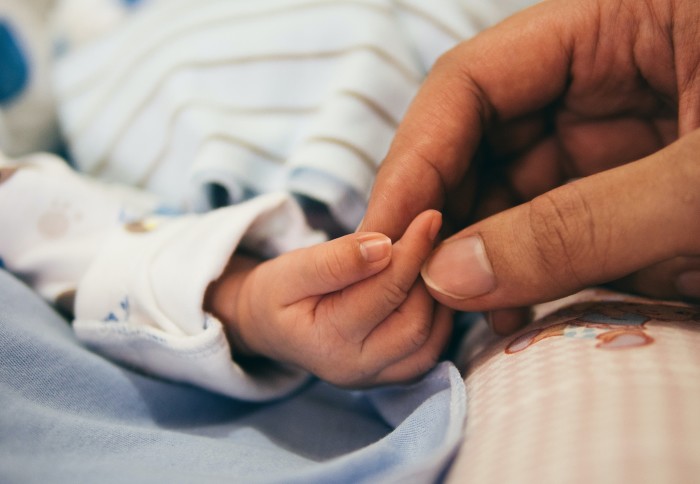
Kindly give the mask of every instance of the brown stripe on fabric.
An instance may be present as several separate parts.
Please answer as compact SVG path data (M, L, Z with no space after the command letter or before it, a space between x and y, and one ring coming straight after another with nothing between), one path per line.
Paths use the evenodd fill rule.
M342 6L352 6L367 9L385 15L391 15L391 9L375 4L354 0L335 0L331 1L315 1L299 4L267 9L263 11L225 15L204 24L198 23L171 33L163 38L153 45L139 53L130 64L124 67L123 72L112 84L118 85L136 69L138 65L160 49L171 44L174 39L179 39L186 35L221 25L227 25L232 22L241 23L248 21L254 21L269 16L284 15L290 13L296 13L300 11ZM60 91L59 95L69 98L84 92L114 67L114 63L108 63L105 69L98 71L76 83ZM133 49L132 42L124 44L124 50ZM118 52L113 56L119 58L123 55Z
M149 164L148 168L136 182L137 186L145 186L163 161L167 153L175 124L181 115L190 109L204 108L219 111L225 114L258 115L307 115L318 111L319 106L297 107L271 106L252 108L246 108L235 106L221 106L217 103L206 100L191 100L178 107L170 117L166 129L165 140L157 154ZM337 96L347 96L357 100L367 107L372 113L392 128L396 128L399 123L393 116L375 101L364 94L353 90L346 90L337 91ZM110 145L104 158L109 159L116 146L124 133L119 133ZM99 162L106 163L106 159Z
M164 142L154 159L149 163L149 167L136 182L137 186L145 186L148 181L163 161L170 145L175 125L180 116L188 110L204 107L207 109L216 110L226 114L257 115L303 115L315 112L318 107L270 107L248 108L229 106L221 106L216 103L203 100L191 100L177 108L168 120ZM268 156L270 153L260 149L254 145L247 142L245 144L235 143L259 154L264 153L263 156L277 162L283 162L282 158L276 155ZM123 133L119 133L111 144L104 159L100 160L101 165L106 163Z
M430 24L435 28L458 42L464 40L464 37L444 22L426 11L418 8L401 0L394 0L394 3L400 8Z
M285 159L281 156L276 154L248 141L228 133L216 133L216 134L208 136L201 145L202 146L207 143L213 141L223 141L242 147L259 156L280 164L284 163Z
M285 62L336 58L360 52L366 52L376 56L397 70L412 82L417 84L421 81L411 70L387 52L377 46L369 44L352 46L344 49L316 52L292 53L277 53L226 59L194 61L190 63L177 65L165 72L145 96L146 101L137 107L135 111L130 114L116 131L117 137L121 137L126 130L134 121L149 101L153 100L163 85L174 75L179 71L190 69L219 67L223 65L238 65L261 62ZM83 123L67 134L71 137L79 137L87 127L105 100L94 104L94 108L84 118ZM91 173L99 173L103 171L107 162L107 149L94 166L88 168ZM113 149L114 141L109 143L108 149Z
M393 129L397 128L400 122L394 118L388 111L381 106L378 102L364 94L353 90L341 90L340 94L352 97L364 104L368 109Z
M249 141L231 134L229 133L214 133L205 137L199 145L199 150L205 145L213 141L222 141L242 148L250 152L277 164L283 164L285 160L283 157Z
M339 146L351 152L364 163L367 168L373 173L376 173L379 163L378 161L373 159L370 155L360 148L352 143L351 142L334 137L326 136L318 136L307 139L307 143L325 143Z

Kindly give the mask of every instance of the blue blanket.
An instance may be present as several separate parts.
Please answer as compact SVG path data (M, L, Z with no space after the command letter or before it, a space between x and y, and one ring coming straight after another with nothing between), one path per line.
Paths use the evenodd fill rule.
M287 399L265 404L252 404L229 399L197 389L143 375L116 365L80 346L66 321L9 273L0 270L0 482L98 482L102 483L183 482L431 482L438 480L459 445L466 416L465 390L462 379L452 363L442 363L418 383L360 392L341 390L317 381Z

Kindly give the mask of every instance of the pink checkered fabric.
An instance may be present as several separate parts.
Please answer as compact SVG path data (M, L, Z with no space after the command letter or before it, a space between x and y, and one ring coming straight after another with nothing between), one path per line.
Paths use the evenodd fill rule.
M447 482L490 483L674 483L700 482L700 309L590 291L566 301L566 305L513 336L484 344L485 330L471 337L462 364L466 377L469 414L464 443L447 478Z

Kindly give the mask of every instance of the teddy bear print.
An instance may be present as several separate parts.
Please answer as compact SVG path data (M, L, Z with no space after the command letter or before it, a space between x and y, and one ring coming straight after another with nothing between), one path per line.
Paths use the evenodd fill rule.
M70 203L62 200L54 200L44 213L39 216L37 220L37 229L42 236L47 239L57 239L62 237L69 231L72 224L79 223L82 219L82 213L72 207Z

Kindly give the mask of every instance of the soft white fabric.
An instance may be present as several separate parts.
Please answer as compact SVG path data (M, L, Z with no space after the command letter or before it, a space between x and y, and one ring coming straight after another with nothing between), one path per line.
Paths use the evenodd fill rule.
M27 282L46 299L54 300L62 294L75 289L77 281L81 278L112 231L123 223L140 218L157 208L155 197L126 187L103 183L78 175L59 158L45 154L38 154L15 161L5 159L0 153L0 216L2 231L0 238L0 254L5 266Z
M234 360L221 323L202 311L202 302L207 285L219 276L235 249L243 243L260 249L270 256L324 240L323 235L308 228L301 210L290 196L282 193L260 196L248 202L198 215L164 216L151 214L159 211L152 196L121 187L107 185L76 174L59 159L46 155L37 155L20 163L1 162L0 167L0 208L0 223L6 236L0 237L0 255L6 268L21 276L49 300L56 300L77 289L74 327L76 334L83 342L116 360L163 377L192 384L233 397L250 400L271 399L288 393L306 381L307 375L300 370L273 364L256 374L246 373Z
M499 2L498 8L483 0L468 4L453 0L438 0L430 3L414 0L258 0L172 0L146 2L129 18L107 22L102 36L96 35L93 25L83 27L74 15L63 26L57 21L60 43L67 46L65 55L58 60L55 81L61 121L79 167L87 172L147 188L174 204L199 211L213 208L206 186L213 183L225 188L232 204L255 194L286 190L326 203L339 224L352 231L360 221L377 168L388 149L397 126L430 67L440 54L496 19L498 11L507 12L524 1ZM64 10L85 4L84 0L62 1Z

